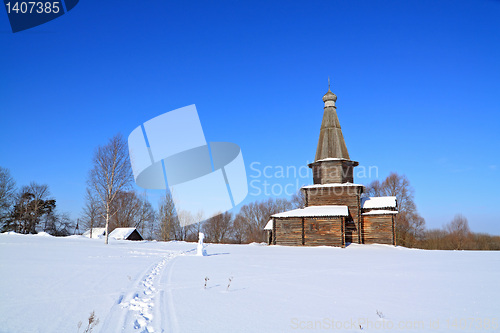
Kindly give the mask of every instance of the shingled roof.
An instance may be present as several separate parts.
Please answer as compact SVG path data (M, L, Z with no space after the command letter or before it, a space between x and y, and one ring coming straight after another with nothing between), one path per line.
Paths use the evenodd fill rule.
M320 134L315 159L315 161L331 158L340 158L350 160L348 152L337 115L335 103L337 99L336 95L332 93L329 86L328 92L322 97L325 104L323 118L320 130Z

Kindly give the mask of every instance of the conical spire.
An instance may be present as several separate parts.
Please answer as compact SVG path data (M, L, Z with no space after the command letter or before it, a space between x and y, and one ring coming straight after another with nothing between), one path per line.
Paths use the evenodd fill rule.
M315 161L322 160L328 158L341 158L350 160L349 156L343 136L337 114L335 104L337 97L330 89L330 81L329 84L329 88L327 93L322 97L325 104L324 109L324 113L320 133L316 154Z

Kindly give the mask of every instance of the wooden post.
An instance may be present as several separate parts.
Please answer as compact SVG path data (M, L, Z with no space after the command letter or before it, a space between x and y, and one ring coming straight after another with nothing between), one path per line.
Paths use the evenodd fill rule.
M394 214L390 214L392 215L392 225L393 241L393 245L396 246L396 241L395 224L395 216Z
M302 219L302 245L305 245L305 220L303 216Z
M341 239L342 243L342 247L345 247L345 217L342 217L341 220L341 229L342 241Z
M272 234L273 241L273 245L276 245L276 220L275 218L271 219L273 220L273 227L272 231L273 235Z
M361 202L360 195L358 192L357 198L358 202L357 207L358 205L358 244L360 244L364 243L361 239L361 217L362 219L361 210Z

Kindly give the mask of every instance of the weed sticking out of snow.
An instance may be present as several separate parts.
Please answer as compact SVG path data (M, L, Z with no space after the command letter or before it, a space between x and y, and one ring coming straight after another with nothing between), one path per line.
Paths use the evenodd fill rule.
M92 311L89 316L88 320L88 324L83 333L91 333L95 327L99 324L99 320L95 315L95 311ZM82 325L82 322L80 321L77 326L78 326L78 332L79 332Z
M377 310L376 311L377 316L381 319L384 319L385 317L385 316L381 311Z
M226 291L230 291L229 290L233 277L230 277L228 283L226 290Z
M205 277L204 289L208 288L207 287L207 283L209 279L208 277Z

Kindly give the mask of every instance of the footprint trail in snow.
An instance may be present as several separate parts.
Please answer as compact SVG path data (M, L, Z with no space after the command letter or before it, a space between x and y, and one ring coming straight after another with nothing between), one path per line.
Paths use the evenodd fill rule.
M127 331L130 330L130 325L139 332L144 333L150 333L155 332L153 321L154 320L153 309L158 302L157 298L158 294L156 286L158 285L160 276L167 263L183 253L171 253L154 266L149 273L146 274L140 282L138 290L134 293L131 300L120 304L121 308L128 310L123 328Z

